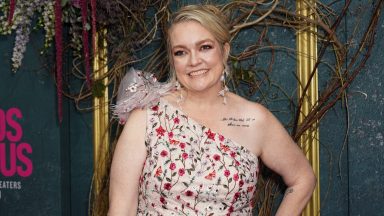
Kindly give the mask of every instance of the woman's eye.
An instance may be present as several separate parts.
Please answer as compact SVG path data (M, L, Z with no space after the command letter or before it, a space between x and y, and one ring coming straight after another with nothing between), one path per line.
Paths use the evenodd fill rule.
M207 50L212 49L212 46L210 45L202 45L201 48L201 50Z
M180 56L184 55L184 51L176 51L175 53L174 51L174 56Z

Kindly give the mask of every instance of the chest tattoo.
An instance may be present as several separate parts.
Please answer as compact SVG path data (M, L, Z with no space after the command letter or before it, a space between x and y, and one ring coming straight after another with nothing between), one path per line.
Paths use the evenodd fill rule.
M224 122L225 122L227 126L232 127L250 127L251 123L256 120L254 119L256 118L248 117L224 117L220 120Z

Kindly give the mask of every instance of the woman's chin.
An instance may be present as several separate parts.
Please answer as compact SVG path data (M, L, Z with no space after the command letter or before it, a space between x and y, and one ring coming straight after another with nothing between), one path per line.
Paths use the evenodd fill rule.
M201 80L200 82L194 83L190 83L190 84L185 86L185 90L188 91L203 93L206 93L216 85L212 85L212 83L207 83L206 80Z

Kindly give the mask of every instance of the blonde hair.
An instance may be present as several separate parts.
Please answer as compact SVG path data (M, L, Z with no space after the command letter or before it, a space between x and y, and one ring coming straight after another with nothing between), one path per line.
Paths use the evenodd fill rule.
M184 22L193 21L197 22L210 32L218 42L221 50L224 55L224 45L230 41L230 34L227 19L221 12L218 8L212 5L189 5L181 8L171 17L168 27L167 34L167 42L168 56L170 67L170 82L175 82L176 80L175 70L173 64L173 56L171 50L170 32L173 26L176 24ZM226 61L222 63L226 66Z

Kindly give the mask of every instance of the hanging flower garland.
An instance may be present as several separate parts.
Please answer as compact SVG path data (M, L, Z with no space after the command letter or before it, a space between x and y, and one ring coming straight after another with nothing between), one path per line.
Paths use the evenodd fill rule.
M56 75L58 102L58 109L59 121L62 122L62 101L63 89L62 66L63 44L62 37L63 27L63 23L69 23L70 27L72 47L77 47L73 50L83 50L82 54L76 53L73 55L84 58L84 67L88 89L91 89L91 74L90 61L89 36L88 32L92 29L92 51L94 52L95 48L96 22L96 0L90 0L91 12L91 18L88 14L88 0L11 0L7 1L0 1L0 35L9 35L15 32L15 42L12 54L12 71L16 73L22 64L22 62L29 40L31 29L36 28L42 28L45 32L44 48L49 48L54 40L56 48ZM81 16L82 34L81 40L77 40L78 36L76 33L76 21L79 15ZM37 20L35 27L33 20ZM91 19L91 25L87 22Z
M16 0L11 0L10 3L10 9L8 19L8 25L11 25L12 23L12 21L15 9Z
M1 26L4 26L0 30L0 34L10 34L14 30L16 35L15 40L15 45L13 49L12 60L12 67L13 71L17 71L21 64L26 48L26 46L29 41L29 35L31 31L31 25L32 19L34 15L37 11L41 11L44 1L34 0L36 1L17 0L11 0L9 3L9 10L2 13L9 16L6 20L0 18ZM1 4L1 9L5 9L7 5L6 6L4 2L2 6Z
M62 42L62 24L61 20L62 20L61 0L56 0L54 9L55 13L55 34L56 54L56 79L57 85L58 105L58 113L59 121L61 124L63 116L62 111L62 55L63 51Z
M43 22L39 22L46 32L46 44L52 41L53 33L52 35L53 26L52 22L53 18L53 12L52 1L42 0L11 0L8 2L4 1L0 2L0 35L8 35L14 32L16 36L15 37L15 44L13 49L12 58L12 69L15 73L20 67L26 50L27 43L29 42L29 37L32 27L32 20L36 18L36 14L40 14L39 19L45 20Z
M88 3L87 5L88 1L86 0L80 0L81 11L82 17L82 28L83 46L84 46L83 49L85 61L85 63L86 79L88 88L90 88L91 83L90 78L90 66L89 47L89 43L88 38L89 38L88 34L87 23L88 12L87 14L88 8L87 9Z

